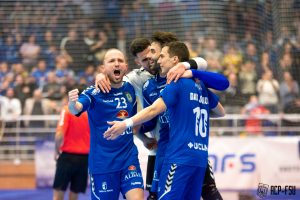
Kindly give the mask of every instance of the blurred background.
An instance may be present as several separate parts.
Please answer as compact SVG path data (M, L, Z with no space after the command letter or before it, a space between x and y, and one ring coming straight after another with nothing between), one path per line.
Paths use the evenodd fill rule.
M300 77L300 0L292 0L159 0L50 0L46 1L32 0L21 0L17 1L0 1L0 179L0 199L21 199L24 190L32 192L39 188L50 188L52 183L55 167L54 156L54 134L60 111L67 101L66 96L68 90L78 87L83 88L93 84L95 75L99 70L105 51L115 46L128 54L130 70L137 67L128 51L129 44L135 37L150 37L153 32L158 30L173 32L188 45L192 57L201 56L208 61L208 71L220 72L229 78L230 86L226 91L218 94L227 114L225 118L211 121L210 157L215 174L217 185L226 199L256 199L262 197L257 194L266 194L262 198L300 199L299 190L293 195L271 193L272 186L293 186L300 189L300 99L299 91ZM143 169L145 169L147 152L137 140L140 151L140 157ZM16 196L11 196L11 189L14 189ZM51 188L47 193L51 200Z

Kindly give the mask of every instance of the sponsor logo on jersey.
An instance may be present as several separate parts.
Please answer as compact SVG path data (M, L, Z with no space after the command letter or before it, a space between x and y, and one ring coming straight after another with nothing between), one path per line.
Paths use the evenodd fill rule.
M127 99L131 104L133 100L133 99L130 93L129 92L125 92L125 95Z
M128 167L128 170L136 170L136 167L133 165L132 165Z
M157 92L153 92L149 94L150 97L158 95L157 94Z
M117 116L116 117L120 119L123 119L128 118L129 115L127 111L125 110L120 110L117 114Z

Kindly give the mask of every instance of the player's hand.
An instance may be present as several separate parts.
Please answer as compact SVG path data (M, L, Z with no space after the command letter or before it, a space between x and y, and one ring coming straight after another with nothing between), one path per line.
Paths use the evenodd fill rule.
M150 150L157 149L157 140L155 138L151 138L146 136L147 137L143 138L143 143L146 148Z
M193 76L192 71L190 70L186 70L182 76L181 78L192 78Z
M109 78L107 77L108 76L102 73L100 73L96 75L95 86L95 87L98 91L99 89L104 93L109 93L109 92L111 89L111 84Z
M112 125L112 127L111 127L107 130L106 131L103 136L105 138L108 140L113 140L115 139L120 135L127 129L126 124L124 121L113 121L111 122L106 122L110 125Z
M186 70L186 69L183 63L179 63L177 64L172 68L171 68L167 74L167 84L168 84L172 81L177 82L177 81L181 76L182 78L182 76Z
M79 90L78 89L74 89L74 90L69 91L68 95L69 101L70 103L75 104L77 102L79 94Z

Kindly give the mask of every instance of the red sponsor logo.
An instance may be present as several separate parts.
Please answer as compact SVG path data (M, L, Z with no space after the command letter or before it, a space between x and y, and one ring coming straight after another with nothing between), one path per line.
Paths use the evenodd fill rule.
M129 115L127 111L125 110L120 110L117 114L117 116L116 117L120 119L123 119L128 118Z
M132 165L128 167L128 170L136 170L136 167L133 165Z

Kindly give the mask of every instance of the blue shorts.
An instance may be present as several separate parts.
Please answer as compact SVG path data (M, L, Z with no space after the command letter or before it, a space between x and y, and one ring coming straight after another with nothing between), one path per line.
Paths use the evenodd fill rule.
M200 167L190 166L178 164L168 164L164 163L162 168L158 190L158 194L159 200L175 200L200 199L201 195L203 181L205 176L206 167Z
M120 192L121 192L124 197L126 193L132 189L139 188L143 189L144 187L142 175L142 173L139 165L130 165L130 166L126 168L119 171L105 174L90 174L91 186L91 199L94 200L105 199L114 200L118 200Z
M166 157L162 156L157 155L155 160L155 164L152 183L151 190L149 191L157 193L158 191L159 178L161 173L162 168L164 159Z

